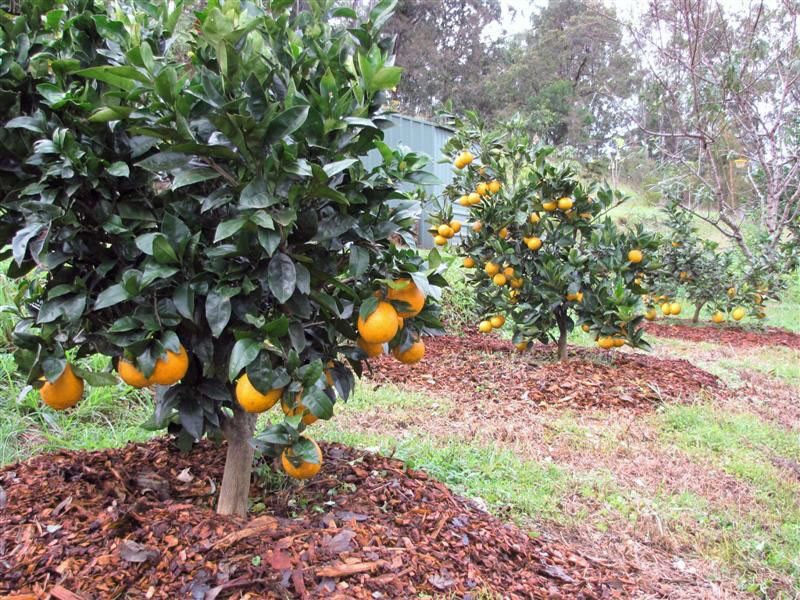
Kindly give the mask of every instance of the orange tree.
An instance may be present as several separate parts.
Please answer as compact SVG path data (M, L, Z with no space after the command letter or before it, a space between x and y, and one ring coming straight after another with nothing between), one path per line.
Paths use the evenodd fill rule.
M436 305L426 301L443 283L436 254L427 263L410 246L418 205L397 187L426 177L423 157L392 150L382 143L380 108L385 90L397 85L401 70L392 65L391 43L378 34L395 3L380 1L365 20L324 0L311 1L309 11L292 12L293 2L210 1L189 30L178 35L181 4L130 1L108 11L92 0L37 1L4 5L0 146L4 195L0 223L10 262L7 275L27 282L15 336L17 362L48 405L64 409L78 402L85 386L116 383L114 373L91 373L74 360L93 353L108 355L122 380L138 388L158 384L171 387L158 395L150 426L170 430L184 450L204 436L227 438L227 458L218 504L219 513L245 513L254 448L280 460L288 474L304 479L318 472L322 454L306 430L315 420L332 418L335 400L348 398L365 359L390 348L399 360L410 363L423 357L422 329L439 327ZM280 402L286 417L253 438L256 415ZM378 165L368 169L359 157L377 148Z
M744 261L735 248L721 249L717 243L700 237L692 214L681 208L678 202L670 202L664 209L666 230L659 252L660 266L649 284L648 302L654 315L658 310L665 315L675 315L680 313L677 297L686 298L694 307L693 322L698 322L703 308L709 306L712 312L711 320L715 323L721 323L729 318L738 321L749 315L759 318L766 317L764 303L770 299L777 299L781 289L785 285L777 270L769 265L759 265L751 268L752 261Z
M475 114L468 114L464 120L456 120L457 131L444 149L456 171L454 182L445 189L445 201L433 218L432 227L438 229L444 223L452 228L450 201L468 207L471 223L464 226L458 248L476 293L479 309L485 316L478 329L486 333L511 321L514 341L520 350L527 348L531 340L557 341L560 360L567 357L567 336L577 323L596 337L599 346L607 348L628 344L634 347L648 347L641 334L642 276L650 269L652 252L657 246L655 236L640 228L622 231L604 215L611 206L625 199L619 192L580 181L572 165L551 161L552 148L535 146L517 123L511 122L489 132Z

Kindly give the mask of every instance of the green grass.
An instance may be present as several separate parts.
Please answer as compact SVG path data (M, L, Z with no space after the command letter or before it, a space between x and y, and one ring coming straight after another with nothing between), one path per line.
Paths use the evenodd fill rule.
M789 284L786 292L782 295L781 302L777 304L767 303L767 317L764 324L771 326L784 328L791 331L800 332L800 270L789 276Z
M25 459L37 453L59 450L93 450L121 446L130 441L144 441L154 434L139 427L152 412L152 403L148 391L138 391L121 384L115 386L92 388L87 386L87 393L74 409L59 412L51 409L41 403L38 393L24 383L16 372L13 357L8 354L0 354L0 376L3 381L3 392L0 396L0 414L4 415L0 423L0 465ZM87 365L98 371L107 365L108 359L100 355L87 359Z

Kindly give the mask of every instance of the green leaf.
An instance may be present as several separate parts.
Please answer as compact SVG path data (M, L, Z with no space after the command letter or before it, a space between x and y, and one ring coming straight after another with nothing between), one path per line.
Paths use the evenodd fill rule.
M330 419L333 415L333 403L330 398L326 395L324 391L317 389L312 389L309 393L304 396L302 400L304 406L315 416L325 420Z
M368 85L368 91L372 93L394 88L399 84L402 74L403 69L399 67L383 67L376 71L373 76Z
M177 255L164 234L160 234L153 239L153 255L156 261L162 264L174 264L179 262Z
M374 313L377 308L379 303L379 299L373 296L369 296L361 305L359 309L359 315L362 319L366 321L370 315Z
M269 196L267 192L267 187L266 182L263 177L257 177L250 182L242 191L240 195L239 204L241 208L250 209L259 209L266 208L275 204L279 201L279 198Z
M207 295L205 309L206 318L212 333L213 337L218 337L222 334L230 319L232 310L230 298L221 294L217 290L213 290Z
M127 66L102 66L100 67L93 67L81 70L74 73L75 75L86 78L104 82L127 91L131 91L137 87L137 82L146 83L150 80L135 67Z
M42 371L47 381L53 383L61 376L65 369L67 362L65 357L48 356L41 361L41 365Z
M346 159L327 164L323 167L323 171L329 176L327 177L332 177L337 174L343 171L359 161L358 159Z
M277 253L270 261L268 268L268 284L270 290L280 304L284 303L293 295L296 285L296 269L294 263L290 257L282 253Z
M210 168L195 168L193 169L180 171L173 179L170 189L174 191L183 187L210 180L215 179L220 177L220 174L216 171Z
M178 312L181 316L187 319L193 319L194 307L194 292L191 288L188 282L184 282L177 287L173 294L173 301Z
M138 162L136 165L154 173L161 173L175 170L180 168L184 169L188 169L191 160L191 156L182 153L174 152L159 152L148 157Z
M350 249L349 270L352 277L357 278L366 273L369 267L370 254L368 250L354 245Z
M128 166L125 162L117 161L110 165L107 170L110 175L118 177L127 177L131 174Z
M99 310L113 306L130 298L128 293L122 284L114 284L99 294L96 301L95 300L94 310Z
M214 244L230 237L237 233L248 221L247 216L241 215L236 217L222 222L217 226L214 239Z
M232 382L238 377L242 370L246 369L257 357L261 349L261 345L259 341L251 338L242 338L235 343L231 352L228 371L228 379Z
M264 229L259 229L258 234L257 234L259 243L268 256L272 256L279 245L281 240L281 234L275 231Z
M309 106L295 106L285 110L276 117L270 124L267 130L266 140L269 145L293 133L304 124L308 116Z

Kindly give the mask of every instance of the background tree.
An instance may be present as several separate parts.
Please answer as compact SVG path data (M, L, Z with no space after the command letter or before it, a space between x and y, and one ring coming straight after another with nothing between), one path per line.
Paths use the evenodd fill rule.
M78 401L84 386L116 382L112 373L93 373L80 367L79 358L96 352L112 357L123 379L134 386L172 385L158 400L150 426L168 428L185 450L204 435L227 438L227 458L218 506L220 513L246 512L256 415L279 401L287 417L258 436L258 447L269 456L280 456L287 473L304 478L318 471L322 453L305 431L317 418L331 419L335 400L348 398L364 358L381 352L386 341L402 361L418 358L420 332L439 323L428 295L436 295L443 278L411 249L397 248L394 238L412 245L417 205L396 188L424 176L425 158L390 150L381 142L380 113L384 92L398 84L401 69L391 66L391 43L380 36L378 25L389 17L394 2L380 2L362 23L351 9L332 10L329 1L312 1L308 10L289 14L289 1L274 0L265 7L238 1L209 2L189 31L180 35L183 52L173 52L182 6L135 1L106 6L88 0L42 1L2 7L22 11L2 20L3 61L0 79L3 125L0 129L0 174L4 191L0 224L11 278L30 275L14 338L18 363L49 405L63 409ZM359 158L377 148L380 163L368 171Z
M496 130L488 130L475 114L469 112L463 121L456 120L457 130L443 151L455 160L456 180L445 190L445 199L468 206L473 223L457 248L464 257L464 266L474 270L468 280L476 287L477 302L485 318L478 328L484 333L503 326L507 317L513 321L514 340L522 350L532 340L557 341L560 360L567 358L567 335L578 322L595 335L602 348L627 343L635 347L646 347L640 327L642 319L642 272L647 270L657 244L655 237L641 229L621 231L603 214L623 195L608 188L582 183L569 165L549 162L552 147L536 147L518 122L513 121ZM450 219L447 207L434 216L435 223Z

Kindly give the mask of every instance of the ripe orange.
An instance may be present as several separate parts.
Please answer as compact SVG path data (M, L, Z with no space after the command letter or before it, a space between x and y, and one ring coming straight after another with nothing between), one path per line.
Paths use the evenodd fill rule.
M291 458L293 455L291 448L285 448L281 454L281 462L286 474L293 478L302 480L310 478L317 474L320 470L323 459L321 450L317 444L309 438L305 438L310 440L314 445L317 456L317 463L301 461L297 467L292 462Z
M522 277L518 277L511 280L510 284L513 289L520 289L523 287L524 283L524 279Z
M171 385L181 380L185 375L188 369L189 363L188 355L184 347L181 345L177 354L170 351L166 351L166 358L160 358L156 361L154 369L150 379L152 383L163 385Z
M434 238L434 244L438 246L443 246L447 244L447 238L444 237L437 234Z
M388 342L396 335L398 328L397 317L397 313L393 306L387 302L381 301L374 312L365 320L359 316L357 323L357 327L360 335L367 342L371 344L380 344Z
M670 314L673 315L679 315L681 312L681 305L678 303L671 303L670 308Z
M542 240L537 237L532 237L528 239L527 244L528 249L533 250L531 251L536 251L541 248L542 244Z
M712 322L719 324L720 323L724 321L724 316L722 312L718 311L716 311L712 316L711 318Z
M480 195L478 193L472 192L474 193L470 193L468 197L470 205L474 205L480 203L481 199Z
M463 224L460 221L454 220L449 223L449 226L453 232L455 234L459 233Z
M123 358L120 358L117 365L117 370L120 377L125 383L133 387L138 388L146 387L152 384L149 378L145 377L143 373L137 369L134 365Z
M475 265L475 260L471 257L465 257L462 263L465 268L473 268Z
M403 288L389 288L387 295L388 300L403 302L411 306L408 310L399 311L397 314L401 317L406 318L414 317L420 313L424 306L426 298L424 294L412 280L408 279L396 279L394 284L407 283Z
M499 230L498 235L501 239L505 239L509 236L508 228L504 227Z
M61 375L53 382L45 381L39 392L41 398L44 403L56 410L63 410L75 406L80 399L84 391L84 381L75 374L70 364L67 364Z
M480 221L475 221L472 226L472 230L477 233L481 231L482 227L482 222Z
M505 317L502 315L497 315L490 318L490 323L494 329L501 328L505 323Z
M538 213L532 213L529 218L530 223L535 225L539 223L541 219Z
M488 193L489 188L487 184L488 183L482 182L476 186L476 193L480 195L481 196L486 196Z
M590 331L590 325L586 323L584 323L581 327L584 332L589 333Z
M549 212L554 212L558 206L556 201L550 201L542 203L542 207L544 211Z
M529 346L529 342L525 341L523 341L516 344L515 343L515 347L518 351L523 352L527 350Z
M501 188L501 184L500 182L496 180L492 180L489 184L488 186L489 190L492 194L495 194L499 192Z
M498 286L502 286L506 285L507 279L505 275L501 273L499 273L493 276L493 283Z
M437 231L438 235L448 239L453 237L454 232L450 226L446 224L443 224L438 227Z
M639 249L634 249L629 251L627 257L629 262L636 264L641 262L643 258L643 253Z
M734 298L736 295L736 290L734 287L730 287L727 291L727 296L728 294L729 298Z
M492 327L491 322L488 320L484 320L479 323L479 327L478 328L480 333L487 333L491 332L493 328Z
M303 415L302 423L306 425L311 425L319 419L309 411L302 402L302 392L298 392L295 397L294 408L290 407L285 398L281 399L281 408L286 416L290 416Z
M461 154L459 154L454 161L454 165L458 170L462 169L466 166Z
M671 313L671 304L668 302L664 302L661 306L662 313L668 317Z
M499 273L500 268L497 264L490 261L485 264L484 270L488 275L492 276Z
M462 206L468 206L470 205L470 201L468 196L466 195L462 195L457 201L458 204Z
M603 349L609 349L614 346L614 342L613 338L606 336L600 337L597 341L598 346Z
M736 307L732 312L732 316L735 321L739 321L745 317L746 315L746 310L742 307Z
M503 273L508 277L510 278L514 276L515 272L514 268L510 266L503 268Z
M252 413L260 413L270 409L280 398L283 392L283 388L277 389L271 389L267 393L263 394L256 389L249 380L248 375L244 374L238 380L235 391L236 398L241 407L247 412Z
M613 338L613 346L616 347L621 347L625 345L625 339L623 338Z
M649 321L654 321L657 317L657 313L655 309L653 308L649 308L646 312L644 316Z
M397 319L398 325L398 330L401 330L404 326L404 318L400 316L399 315Z
M383 343L371 343L367 342L360 336L357 341L357 345L369 358L373 358L379 356L383 353L384 347Z
M400 350L400 346L395 347L392 352L395 358L402 363L407 364L411 364L419 362L424 357L425 351L425 344L420 340L413 343L409 348L403 351Z
M560 210L565 212L570 210L574 204L574 200L567 197L563 197L558 200L557 205Z

